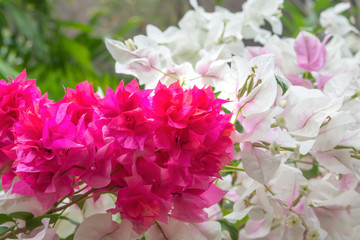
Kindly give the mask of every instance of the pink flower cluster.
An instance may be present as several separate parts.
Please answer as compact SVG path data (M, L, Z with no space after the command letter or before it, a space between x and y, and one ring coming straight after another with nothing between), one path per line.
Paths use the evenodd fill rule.
M34 81L25 81L25 71L9 83L4 80L0 81L0 166L3 172L2 183L5 190L28 196L35 196L41 203L44 209L48 209L61 199L74 193L84 183L96 192L109 191L117 195L116 208L108 210L113 213L121 212L121 217L131 220L136 231L140 233L150 227L155 220L166 222L169 217L188 222L200 222L208 219L203 209L217 203L225 193L213 184L214 180L219 177L219 171L232 160L233 146L230 136L234 129L229 121L231 116L221 111L221 106L225 101L215 98L210 87L202 89L194 88L185 91L177 82L168 87L160 83L154 90L140 90L135 79L126 86L121 82L115 91L108 88L104 98L99 97L88 82L79 83L75 89L67 89L64 98L58 102L53 102L42 96Z

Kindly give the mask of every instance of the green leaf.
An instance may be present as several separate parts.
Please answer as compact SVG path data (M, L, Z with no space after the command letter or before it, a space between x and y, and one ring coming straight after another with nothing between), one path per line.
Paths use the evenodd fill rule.
M85 203L86 199L82 199L82 200L76 202L75 204L82 210ZM83 195L84 194L76 194L78 195L74 195L71 199L71 201L74 201Z
M73 240L74 236L74 234L69 235L68 237L60 239L63 240Z
M92 27L89 25L87 25L80 23L72 21L56 20L53 21L59 26L67 27L68 28L72 28L84 33L88 33L92 31Z
M317 164L314 164L312 168L313 169L307 170L305 170L301 169L302 173L305 178L309 179L313 177L316 177L319 173L319 168Z
M4 226L0 226L0 237L2 234L3 233L7 231L7 229L10 229L8 227Z
M242 219L237 221L235 224L236 227L239 227L244 224L249 220L249 216L247 215Z
M80 223L73 220L65 216L61 216L58 218L65 220L66 220L75 225L78 226L80 225Z
M16 71L6 63L0 59L0 75L1 79L4 78L6 78L10 76L10 77L15 78L19 73Z
M80 43L74 40L64 37L66 36L61 36L61 40L62 46L63 46L65 51L71 56L84 68L88 70L92 70L92 65L90 59L90 54L89 49Z
M277 83L281 88L283 92L282 94L283 96L288 89L288 87L284 82L279 76L275 75L275 76Z
M235 225L229 222L225 219L218 219L220 220L216 220L221 224L221 229L229 232L230 235L232 240L238 240L239 231Z
M318 12L319 13L325 10L326 9L334 6L334 2L333 4L330 0L316 0L314 4L314 8L315 12Z
M0 225L7 222L15 222L13 218L6 214L0 214Z
M20 212L14 212L9 214L9 216L13 218L25 220L26 221L31 219L35 217L34 216L32 213L28 212L22 212L18 211Z
M34 53L40 56L41 55L45 54L44 49L44 43L42 35L39 30L40 30L37 26L35 19L31 16L31 14L26 11L20 6L14 2L14 1L10 3L5 5L5 10L11 17L15 26L18 35L23 35L28 39L32 41L36 50Z
M116 39L119 38L123 37L125 35L133 29L138 26L143 22L143 19L141 17L137 16L133 16L118 30L115 36Z
M235 125L235 129L240 133L245 133L245 130L242 124L237 120Z
M39 216L35 218L31 219L27 221L26 222L26 227L30 230L32 230L38 227L43 225L41 221L44 218L50 218L50 220L49 224L52 224L57 221L60 215L61 214L44 214L46 215Z
M0 236L2 236L9 232L13 231L14 230L16 226L15 225L9 228L4 226L0 226Z

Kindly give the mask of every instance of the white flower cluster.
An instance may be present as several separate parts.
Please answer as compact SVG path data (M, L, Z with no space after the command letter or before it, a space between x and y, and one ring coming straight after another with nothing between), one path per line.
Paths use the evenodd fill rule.
M154 87L158 81L168 84L179 80L184 87L196 85L200 87L210 85L219 93L219 97L229 101L224 107L233 113L233 119L238 131L232 137L240 149L236 154L239 165L224 171L238 170L227 176L217 185L229 191L223 203L234 203L231 213L224 216L218 205L209 210L217 219L221 218L234 223L239 231L239 239L358 239L360 235L360 187L360 82L359 73L360 53L356 53L360 43L359 32L341 13L351 6L347 3L341 3L321 13L320 22L326 36L322 42L313 33L301 32L296 39L280 37L282 26L280 21L282 1L249 0L244 4L242 12L233 13L219 7L209 14L193 0L191 4L193 8L179 21L179 27L170 27L163 32L154 26L147 26L147 36L140 35L124 43L107 39L106 44L116 63L116 72L133 75L148 87ZM256 47L248 47L244 45L245 38L260 44ZM262 28L265 22L270 23L274 34ZM170 233L170 228L176 231L171 225L161 227ZM213 239L221 239L219 235L213 232ZM227 232L223 232L223 238L231 238Z

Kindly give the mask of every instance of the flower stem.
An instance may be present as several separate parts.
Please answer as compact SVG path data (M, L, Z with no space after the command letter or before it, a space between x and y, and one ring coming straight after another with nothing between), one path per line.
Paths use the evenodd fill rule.
M233 170L242 171L246 171L242 168L240 168L233 166L229 165L225 165L224 168L227 170Z
M164 237L165 240L169 240L166 235L165 233L157 221L155 221L155 223Z
M275 196L275 193L273 192L272 191L265 183L264 186L271 195Z
M68 207L80 201L85 198L92 193L98 189L91 189L81 196L77 198L73 201L62 206L57 208L52 208L46 212L46 214L50 214L55 212L60 211L67 208Z

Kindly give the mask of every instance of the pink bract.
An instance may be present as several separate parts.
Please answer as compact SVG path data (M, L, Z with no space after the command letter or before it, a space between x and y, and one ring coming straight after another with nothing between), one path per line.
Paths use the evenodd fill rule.
M3 152L1 148L5 148L13 143L14 138L13 131L13 126L18 120L22 112L26 111L28 107L32 105L36 102L40 101L41 95L40 89L36 85L35 80L26 80L26 69L13 80L9 76L10 82L4 80L0 80L0 169L5 169L5 165L9 165L11 161Z
M314 71L318 72L324 69L326 65L326 60L327 52L325 46L330 37L330 36L325 37L322 43L315 35L304 31L301 31L297 37L294 45L295 51L297 55L297 65L305 70L310 71Z
M136 80L131 81L126 87L121 81L115 91L108 89L104 98L100 98L88 82L79 83L75 89L67 89L64 98L58 102L53 103L40 95L34 81L24 81L26 73L22 73L16 80L9 84L1 81L0 93L3 94L0 114L5 116L2 120L7 119L1 134L2 152L7 156L0 161L7 164L9 170L2 178L4 190L28 196L36 196L45 211L64 196L71 196L81 183L85 183L88 189L98 193L110 191L117 195L116 207L108 211L115 213L120 212L122 218L130 219L136 232L141 233L151 226L156 219L165 223L170 216L186 222L200 222L208 219L204 209L219 201L225 193L213 184L221 169L232 160L234 149L230 137L235 128L229 122L231 115L222 112L221 105L227 101L215 98L211 87L200 89L196 87L186 90L177 82L168 87L159 83L155 90L141 90ZM12 94L12 99L7 98L5 94Z

